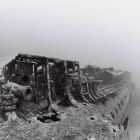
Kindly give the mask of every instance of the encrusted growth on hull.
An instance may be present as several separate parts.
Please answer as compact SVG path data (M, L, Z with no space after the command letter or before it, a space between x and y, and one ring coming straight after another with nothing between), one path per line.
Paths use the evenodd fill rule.
M34 120L38 121L38 120L49 125L49 128L56 130L62 129L60 136L57 136L56 139L73 139L80 140L84 138L89 140L92 138L99 139L101 140L105 138L110 139L123 139L124 136L122 132L127 131L129 121L127 116L124 116L125 111L128 103L132 87L130 72L116 71L112 68L101 69L96 67L87 66L81 70L78 61L71 61L32 55L23 54L19 54L10 62L4 66L3 71L4 78L5 82L1 86L0 102L1 104L0 109L1 115L6 121L8 112L16 112L19 118L22 118L28 122L32 122L32 118L37 118ZM52 139L54 135L58 135L57 133L47 134L46 139ZM70 128L73 127L74 131L70 131L64 130ZM81 125L79 121L83 121ZM49 133L47 129L45 133ZM72 118L75 118L75 122ZM61 125L65 127L63 129ZM66 131L69 134L65 134ZM80 127L83 129L81 131ZM83 128L84 127L89 127L87 128Z

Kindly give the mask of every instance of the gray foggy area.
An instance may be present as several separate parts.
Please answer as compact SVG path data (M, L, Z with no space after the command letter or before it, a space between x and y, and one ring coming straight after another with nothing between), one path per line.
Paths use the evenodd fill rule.
M138 140L140 135L139 130L140 132L140 105L139 101L140 97L140 41L140 1L138 0L68 0L70 1L62 0L26 0L22 1L16 0L1 0L0 3L0 68L19 53L25 53L65 59L76 60L80 62L80 66L82 67L88 64L103 67L109 67L113 66L117 69L127 70L132 72L132 77L137 89L132 98L128 111L130 115L130 130L131 140Z
M140 120L139 122L140 114L140 105L139 98L140 100L140 96L139 92L140 94L140 89L136 89L134 93L133 94L132 98L129 105L128 104L128 108L127 111L130 117L130 140L139 140L140 138L140 132L139 134L140 130Z

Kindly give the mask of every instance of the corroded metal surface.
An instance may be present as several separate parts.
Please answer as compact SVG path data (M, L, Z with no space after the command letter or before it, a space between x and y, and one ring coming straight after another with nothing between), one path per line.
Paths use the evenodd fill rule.
M3 71L4 79L5 83L2 83L1 90L0 100L1 106L1 114L5 120L7 116L7 112L16 112L17 117L21 118L31 123L33 118L38 118L42 121L46 123L50 123L52 124L43 125L39 122L39 126L41 129L45 129L43 134L39 131L42 135L41 139L65 139L63 140L71 139L75 140L88 139L88 140L93 139L101 140L106 138L112 140L123 140L123 133L128 130L128 125L129 121L124 115L125 110L129 101L129 97L132 88L131 77L129 72L119 71L114 70L114 68L107 68L103 69L90 66L80 69L79 63L76 61L63 60L55 58L50 58L42 56L31 55L25 54L19 54L10 62L4 66ZM38 124L37 119L35 119L34 125ZM61 131L58 135L57 131ZM37 132L39 130L34 130Z

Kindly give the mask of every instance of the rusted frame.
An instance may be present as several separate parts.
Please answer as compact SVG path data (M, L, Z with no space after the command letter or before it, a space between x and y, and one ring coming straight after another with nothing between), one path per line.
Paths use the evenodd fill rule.
M67 65L68 61L65 60L64 63L65 71L64 75L65 74L66 85L65 88L65 95L64 95L66 100L71 104L69 105L72 105L76 107L77 107L77 102L73 97L72 93L71 92L71 80L68 73L68 66Z
M66 81L65 94L64 96L68 97L68 98L70 102L70 103L74 105L74 101L76 102L73 97L71 93L71 80L69 76L68 67L72 68L74 71L75 72L77 72L77 70L75 70L75 66L76 66L80 67L79 66L77 62L75 61L69 61L63 60L52 58L43 57L39 56L25 55L19 54L19 55L15 57L14 61L27 63L32 63L34 68L33 72L35 83L34 82L35 86L34 88L35 94L36 102L39 103L39 97L38 80L38 76L37 67L40 65L42 65L45 72L44 75L45 85L46 97L48 100L50 107L52 103L51 93L52 95L51 91L50 74L50 68L49 63L51 62L55 63L54 62L58 60L63 62L64 64L65 69L64 74L66 79L65 79ZM12 61L7 64L10 65L13 61ZM71 66L71 63L73 63L73 66ZM70 62L70 66L68 65ZM79 72L79 67L78 69Z
M80 66L78 64L78 73L79 79L80 89L79 93L80 91L80 96L82 97L83 101L88 103L89 102L87 98L85 97L82 89L82 85L80 73ZM89 92L88 89L89 90L87 82L86 83L86 87L88 92Z
M50 63L51 62L63 61L57 58L48 57L35 55L23 54L18 54L15 58L15 60L21 60L19 61L29 62L29 61L33 63L43 64L44 63L45 65L47 59Z
M48 101L48 106L49 104L48 108L48 112L53 112L51 111L55 109L52 107L51 91L51 87L50 80L50 70L49 61L50 60L46 59L46 63L44 69L45 67L45 78L46 92L46 97Z

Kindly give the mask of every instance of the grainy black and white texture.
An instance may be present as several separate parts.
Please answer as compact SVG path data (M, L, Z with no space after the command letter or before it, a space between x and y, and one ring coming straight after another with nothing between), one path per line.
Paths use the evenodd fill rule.
M140 11L139 7L140 3L138 0L114 0L116 1L108 0L86 0L88 1L80 0L72 0L68 1L62 0L43 0L39 1L35 0L26 0L22 1L16 0L7 0L3 1L0 1L0 72L2 67L14 58L18 53L22 53L42 56L59 58L63 60L72 60L80 62L80 66L83 67L86 65L91 64L92 66L104 68L107 67L113 67L116 69L126 70L132 72L132 79L138 89L139 89L140 77L140 65L139 61L140 57L140 43L139 39L140 31ZM132 105L128 113L133 114L129 121L135 122L129 124L133 126L132 140L138 139L137 131L140 129L139 124L137 119L139 106ZM16 109L15 104L19 103L20 99L10 93L7 102L4 98L4 104L12 105L6 108L7 110ZM132 99L135 103L135 99L140 95L139 90L137 90ZM70 100L69 104L73 104L73 106L77 106L69 94L68 100ZM12 135L12 131L7 134L7 140ZM41 106L49 104L46 102L42 102ZM106 98L100 102L106 102ZM29 93L28 99L32 98ZM26 92L26 87L22 87ZM13 91L18 89L13 88ZM118 113L117 109L114 110ZM138 124L135 127L134 124Z

